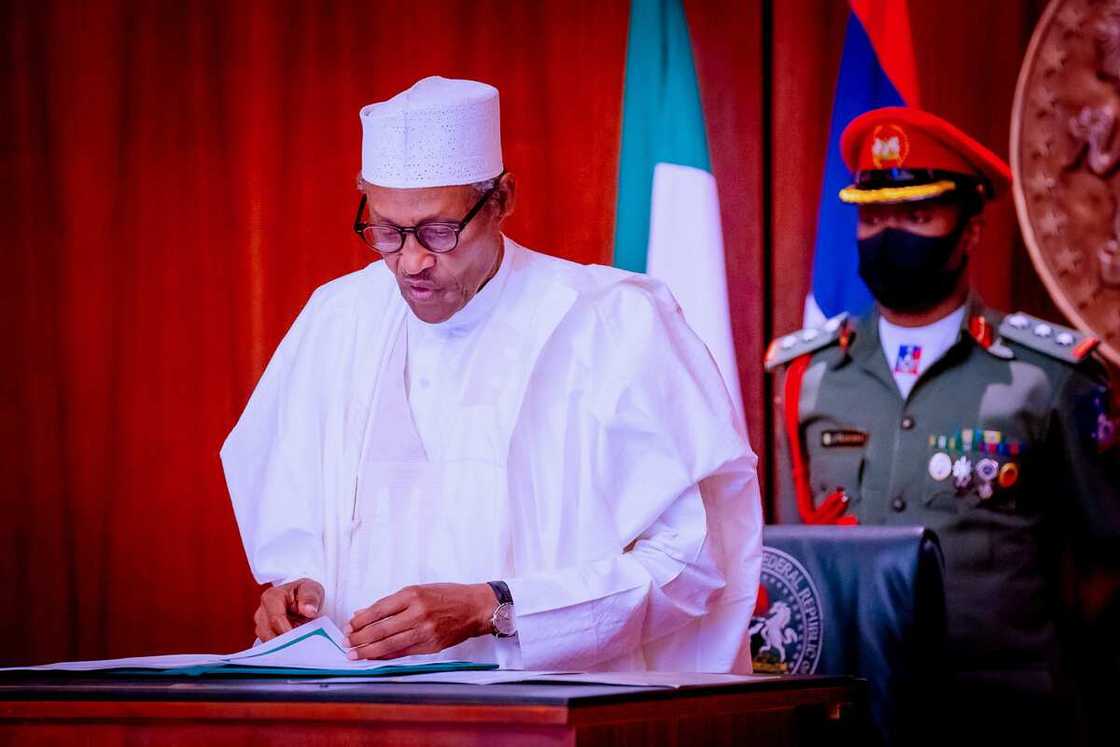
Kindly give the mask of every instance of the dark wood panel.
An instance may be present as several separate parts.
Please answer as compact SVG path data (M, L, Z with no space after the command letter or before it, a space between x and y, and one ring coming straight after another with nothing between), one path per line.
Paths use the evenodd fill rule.
M30 745L72 747L76 744L103 747L122 745L203 745L207 747L309 747L347 745L422 745L434 747L520 747L524 745L572 745L576 743L571 730L564 727L542 728L507 726L467 726L459 724L367 724L322 722L262 723L208 723L152 721L132 724L86 723L72 725L30 724L0 730L0 745Z
M773 3L771 58L772 94L769 102L771 170L769 176L773 196L770 216L773 231L769 270L774 281L768 290L773 322L761 331L768 340L802 327L804 300L810 288L812 259L824 161L826 154L833 96L841 55L849 5L843 0L784 0ZM774 417L773 407L767 406L770 429L765 451L773 485L778 486L776 450L781 425ZM797 519L793 502L768 494L773 521L786 522Z
M768 744L810 744L866 735L866 691L863 683L847 678L777 678L756 683L676 690L618 687L604 695L605 688L586 685L587 697L580 696L580 687L560 687L570 694L554 705L522 705L507 701L540 688L512 685L474 688L475 695L492 699L486 704L445 702L450 696L438 686L413 687L415 697L409 702L380 702L395 694L393 686L373 685L363 688L369 702L356 700L354 687L339 692L346 702L336 702L316 689L280 685L272 695L297 699L285 701L237 700L237 686L223 685L219 691L235 693L211 700L175 700L173 683L161 694L146 692L147 699L136 699L137 693L108 682L84 686L101 699L64 700L65 684L52 694L50 685L36 685L35 694L55 698L0 701L0 744L111 744L160 743L221 745L230 744L310 744L347 743L469 745L573 744L586 745L694 745L758 743L762 735ZM268 688L256 687L245 694L260 698ZM5 697L20 697L20 692L8 690Z
M732 324L745 414L754 449L764 451L767 429L765 384L759 365L765 351L766 335L759 325L768 315L768 303L765 236L764 43L765 3L728 0L685 0L706 119L712 166L719 190Z
M801 327L804 300L809 288L818 209L834 89L842 50L849 5L843 0L785 0L773 4L772 42L772 97L770 102L772 171L769 176L773 192L772 286L773 324L765 332L769 339Z

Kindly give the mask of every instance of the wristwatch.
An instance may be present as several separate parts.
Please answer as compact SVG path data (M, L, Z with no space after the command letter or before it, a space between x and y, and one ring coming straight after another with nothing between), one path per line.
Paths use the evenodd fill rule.
M498 603L490 618L491 632L496 638L508 638L516 635L516 625L514 616L513 599L507 584L502 581L492 581L488 583L494 593Z

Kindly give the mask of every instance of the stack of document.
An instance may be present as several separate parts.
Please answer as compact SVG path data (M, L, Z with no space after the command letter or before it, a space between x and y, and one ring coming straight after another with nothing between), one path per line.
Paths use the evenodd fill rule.
M64 662L46 665L0 669L0 673L38 671L119 675L297 677L307 684L391 682L494 685L519 683L671 688L735 684L769 679L773 677L726 674L643 672L598 672L497 670L497 665L452 661L435 661L435 656L412 656L389 662L347 659L342 633L329 618L319 618L266 642L233 654L183 654L90 661Z
M0 669L0 672L21 671L53 671L91 673L103 672L120 675L269 676L350 676L376 677L469 670L493 670L497 665L466 662L423 661L421 657L409 657L408 663L389 663L365 660L353 661L347 658L342 633L330 619L325 617L316 619L282 635L243 651L227 655L201 654L182 654L90 661L64 662L46 665Z

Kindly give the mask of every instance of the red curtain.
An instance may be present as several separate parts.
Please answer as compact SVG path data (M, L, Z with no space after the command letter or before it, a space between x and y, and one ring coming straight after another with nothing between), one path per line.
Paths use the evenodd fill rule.
M19 0L0 4L0 107L4 274L0 314L9 351L0 370L0 576L9 607L0 618L0 663L182 651L224 651L247 645L258 591L248 572L216 454L273 349L314 286L369 262L369 254L351 234L360 139L357 111L429 74L482 78L502 90L505 161L520 176L519 203L508 233L530 246L582 262L610 260L628 4L625 0L238 1ZM768 412L769 386L759 364L768 339L799 324L815 221L825 137L846 12L845 0L686 0L722 206L735 337L749 425L765 471L773 428ZM925 103L1005 154L1010 101L1019 61L1042 0L951 0L911 3ZM994 301L1038 306L1044 295L1014 237L1009 207L996 223L978 273Z
M506 166L521 175L520 201L508 231L525 244L580 261L610 261L627 10L621 2L228 2L27 2L3 5L3 172L12 179L4 203L6 289L2 301L9 351L0 380L3 403L0 467L4 504L0 571L9 605L0 622L0 661L36 661L180 650L230 650L247 645L257 591L249 575L216 455L270 354L313 288L372 259L349 230L357 201L361 105L388 97L428 73L492 81L502 92Z

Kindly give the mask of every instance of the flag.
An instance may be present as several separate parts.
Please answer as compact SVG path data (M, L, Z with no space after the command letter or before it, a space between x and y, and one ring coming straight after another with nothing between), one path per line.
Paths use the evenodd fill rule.
M855 314L865 313L873 303L870 293L858 275L858 254L856 242L857 209L838 200L838 192L851 183L851 175L843 161L840 149L840 136L846 125L860 113L886 106L919 106L918 81L907 4L896 0L850 0L851 11L848 21L830 121L829 139L818 212L817 233L814 248L811 291L805 303L805 326L818 326L827 318L846 311Z
M682 0L633 0L628 35L614 254L614 264L623 269L647 273L665 282L682 308L686 320L713 354L737 412L742 416L743 408L731 327L718 192L711 170L702 104Z

